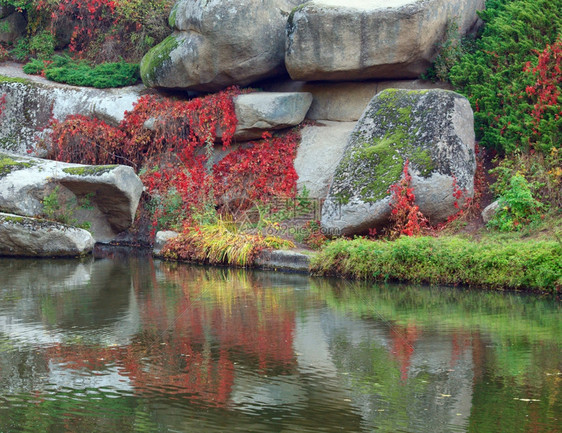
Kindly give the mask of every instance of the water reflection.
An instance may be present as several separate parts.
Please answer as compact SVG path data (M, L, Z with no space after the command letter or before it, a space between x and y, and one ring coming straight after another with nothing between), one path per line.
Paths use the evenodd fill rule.
M560 391L562 363L560 305L556 300L510 294L464 292L459 290L370 285L315 279L297 275L197 267L153 261L148 257L111 250L94 261L36 261L20 259L0 259L0 431L68 431L249 431L278 432L282 431L485 432L558 432L562 410Z

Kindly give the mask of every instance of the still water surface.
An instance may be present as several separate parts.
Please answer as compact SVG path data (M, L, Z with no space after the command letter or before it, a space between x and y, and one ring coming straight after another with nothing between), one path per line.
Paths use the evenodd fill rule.
M335 281L297 275L197 267L153 261L147 256L132 257L115 249L92 261L0 259L0 432L392 432L562 432L562 309L559 300L534 296Z

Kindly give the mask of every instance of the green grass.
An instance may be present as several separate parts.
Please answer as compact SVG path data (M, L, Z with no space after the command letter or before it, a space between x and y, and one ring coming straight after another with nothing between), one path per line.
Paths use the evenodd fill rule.
M31 74L39 74L44 71L45 77L52 81L73 85L100 88L109 88L120 87L137 84L140 79L138 64L133 64L124 62L108 63L104 63L92 66L87 62L74 60L67 56L54 56L51 63L35 59L23 66L24 73Z
M361 279L406 281L416 283L461 285L494 289L509 289L539 291L553 293L559 292L562 288L562 241L535 239L531 241L495 238L485 238L477 241L455 236L443 236L438 238L430 237L402 237L395 241L373 241L360 238L352 240L340 239L329 243L313 258L311 268L316 275L335 275Z

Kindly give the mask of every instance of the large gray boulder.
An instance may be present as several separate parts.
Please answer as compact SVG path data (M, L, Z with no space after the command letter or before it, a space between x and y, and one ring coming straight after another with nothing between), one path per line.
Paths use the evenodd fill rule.
M373 227L379 228L388 222L391 210L389 187L400 181L405 163L409 160L409 172L413 178L411 183L420 211L434 223L442 222L458 211L456 204L462 205L464 199L472 197L475 168L473 112L467 99L451 91L440 90L413 91L390 89L382 92L374 97L356 126L335 173L322 213L322 224L327 233L347 235L362 233ZM453 195L458 190L464 193L459 200Z
M172 10L169 21L174 33L147 53L141 63L141 75L144 83L151 87L186 89L202 91L216 91L233 84L246 85L266 77L276 76L284 72L285 26L290 12L301 0L178 0Z
M99 166L91 166L58 162L4 153L0 153L0 211L29 216L46 216L53 215L69 223L89 225L96 241L105 242L112 240L119 233L127 229L132 223L143 187L142 183L131 167L117 165Z
M10 13L10 8L6 6L0 6L0 42L12 43L25 34L26 30L27 22L22 13L16 12Z
M18 153L25 155L29 151L35 151L38 140L44 136L45 128L48 128L51 118L62 121L69 115L77 114L99 118L109 124L116 125L124 118L126 111L132 110L144 87L140 85L116 89L104 89L84 88L51 82L41 77L27 75L22 72L21 66L9 63L0 65L0 95L5 95L5 105L0 116L0 149Z
M0 213L0 256L49 257L82 256L92 251L95 242L91 234L86 230L47 220L2 213Z
M476 11L484 8L484 0L312 0L294 9L288 20L285 66L293 80L356 80L372 78L416 78L427 69L436 53L437 45L445 36L448 24L454 19L458 23L460 34L465 34L473 28L478 20Z

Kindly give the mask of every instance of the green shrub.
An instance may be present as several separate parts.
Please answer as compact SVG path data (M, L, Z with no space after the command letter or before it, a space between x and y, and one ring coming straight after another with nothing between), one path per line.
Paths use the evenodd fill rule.
M29 50L30 54L34 56L38 59L44 60L48 59L53 56L55 48L55 39L50 31L45 30L36 34L29 39Z
M554 43L562 33L562 0L487 0L486 10L479 13L485 23L482 37L475 42L475 50L463 56L459 63L451 68L449 76L452 84L469 98L475 111L475 122L477 137L484 146L497 149L503 152L510 153L517 149L525 150L534 146L534 141L557 142L554 136L560 135L562 122L558 122L555 130L549 129L553 122L543 122L537 125L532 115L536 101L526 93L526 89L535 85L537 79L531 68L538 65L538 53ZM549 147L539 145L541 151L550 151ZM559 100L558 112L561 104Z
M124 62L114 63L104 63L99 65L91 66L87 61L76 61L67 56L54 56L52 62L45 62L35 59L24 66L24 72L31 74L39 74L43 72L46 78L53 81L74 85L101 88L106 88L119 87L136 84L140 78L138 65Z
M339 275L353 278L379 280L398 280L419 283L462 285L499 289L512 289L539 290L547 292L556 292L562 290L562 243L555 241L483 241L477 242L457 237L443 237L438 238L428 237L402 237L394 241L371 241L363 238L351 240L340 239L329 243L312 259L312 271L321 275Z
M499 208L488 224L489 227L496 228L502 231L507 231L520 230L523 224L528 224L539 220L539 211L544 209L544 205L534 198L529 183L524 176L518 173L511 178L509 186L499 198Z

